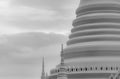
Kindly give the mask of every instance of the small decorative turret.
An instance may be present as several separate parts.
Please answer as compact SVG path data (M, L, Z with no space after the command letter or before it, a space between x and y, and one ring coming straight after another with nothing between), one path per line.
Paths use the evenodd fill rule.
M46 74L46 79L49 79L47 72Z
M110 79L114 79L114 75L112 73L109 78Z
M59 67L59 71L58 74L57 79L67 79L66 71L66 67L64 61L64 57L63 56L64 54L63 49L63 45L62 43L61 50L61 62Z
M44 58L43 56L42 63L42 68L41 79L46 79L46 76L44 68Z
M64 56L63 47L63 43L61 46L61 65L65 65L64 62L64 57L63 54Z
M114 79L120 79L120 72L119 70L117 74L116 72Z

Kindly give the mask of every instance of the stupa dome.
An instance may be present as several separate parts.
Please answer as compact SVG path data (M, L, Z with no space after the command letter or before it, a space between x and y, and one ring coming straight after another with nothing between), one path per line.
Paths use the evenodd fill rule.
M89 61L96 63L94 62L100 63L104 62L105 63L112 60L113 61L115 60L114 57L119 59L120 53L120 0L81 0L80 4L76 11L76 18L73 22L73 27L70 34L69 39L67 43L67 47L68 48L64 49L64 55L66 62L66 63L73 62L74 64L74 60L76 62L82 62L82 59L80 58L87 59L88 59L86 63L91 62ZM100 60L104 58L105 58L105 61L102 61ZM95 58L98 57L97 59ZM112 55L112 59L111 57ZM84 62L85 64L85 61Z
M67 47L62 51L64 52L63 54L67 68L67 72L66 72L68 79L92 79L96 78L101 79L112 79L113 75L114 77L117 72L119 75L120 67L120 0L80 0L80 4L76 11L76 18L73 22L73 27L69 36L69 40L67 42ZM50 78L51 79L56 79L56 76L59 71L57 68L53 70L52 69L52 74Z

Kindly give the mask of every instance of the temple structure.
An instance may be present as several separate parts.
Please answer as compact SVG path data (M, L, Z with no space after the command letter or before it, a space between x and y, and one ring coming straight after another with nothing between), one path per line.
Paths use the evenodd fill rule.
M119 79L120 77L120 33L120 0L80 0L80 4L76 11L76 18L73 22L73 27L69 36L69 40L67 42L67 46L63 51L64 62L66 70L65 72L67 76L68 79L112 79ZM50 74L49 79L57 79L58 76L60 71L59 65L54 69L52 69Z
M57 79L67 79L67 71L66 73L67 69L66 66L64 62L64 56L63 58L64 53L63 50L63 46L62 44L61 51L61 62L59 66L58 67L59 73L58 71Z

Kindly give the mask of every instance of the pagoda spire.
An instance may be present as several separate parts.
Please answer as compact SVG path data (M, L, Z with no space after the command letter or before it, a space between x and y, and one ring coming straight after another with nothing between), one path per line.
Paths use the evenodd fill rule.
M64 56L63 48L64 50L63 45L62 43L61 48L61 65L64 65L64 57L63 54Z
M45 69L44 60L44 56L42 59L42 68L41 79L46 79Z
M63 57L64 53L63 48L63 43L61 46L61 62L59 66L59 71L57 77L57 79L68 79L67 76L66 71L66 67L64 61L64 55Z
M43 69L45 68L44 65L45 67L44 62L44 58L43 56L42 63L42 73L45 74L45 70Z

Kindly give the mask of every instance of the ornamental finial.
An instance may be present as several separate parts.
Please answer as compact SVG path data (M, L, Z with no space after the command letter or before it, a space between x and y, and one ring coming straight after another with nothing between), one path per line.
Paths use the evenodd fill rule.
M64 57L63 54L64 56L63 48L64 50L63 45L62 43L61 48L61 64L64 64Z

